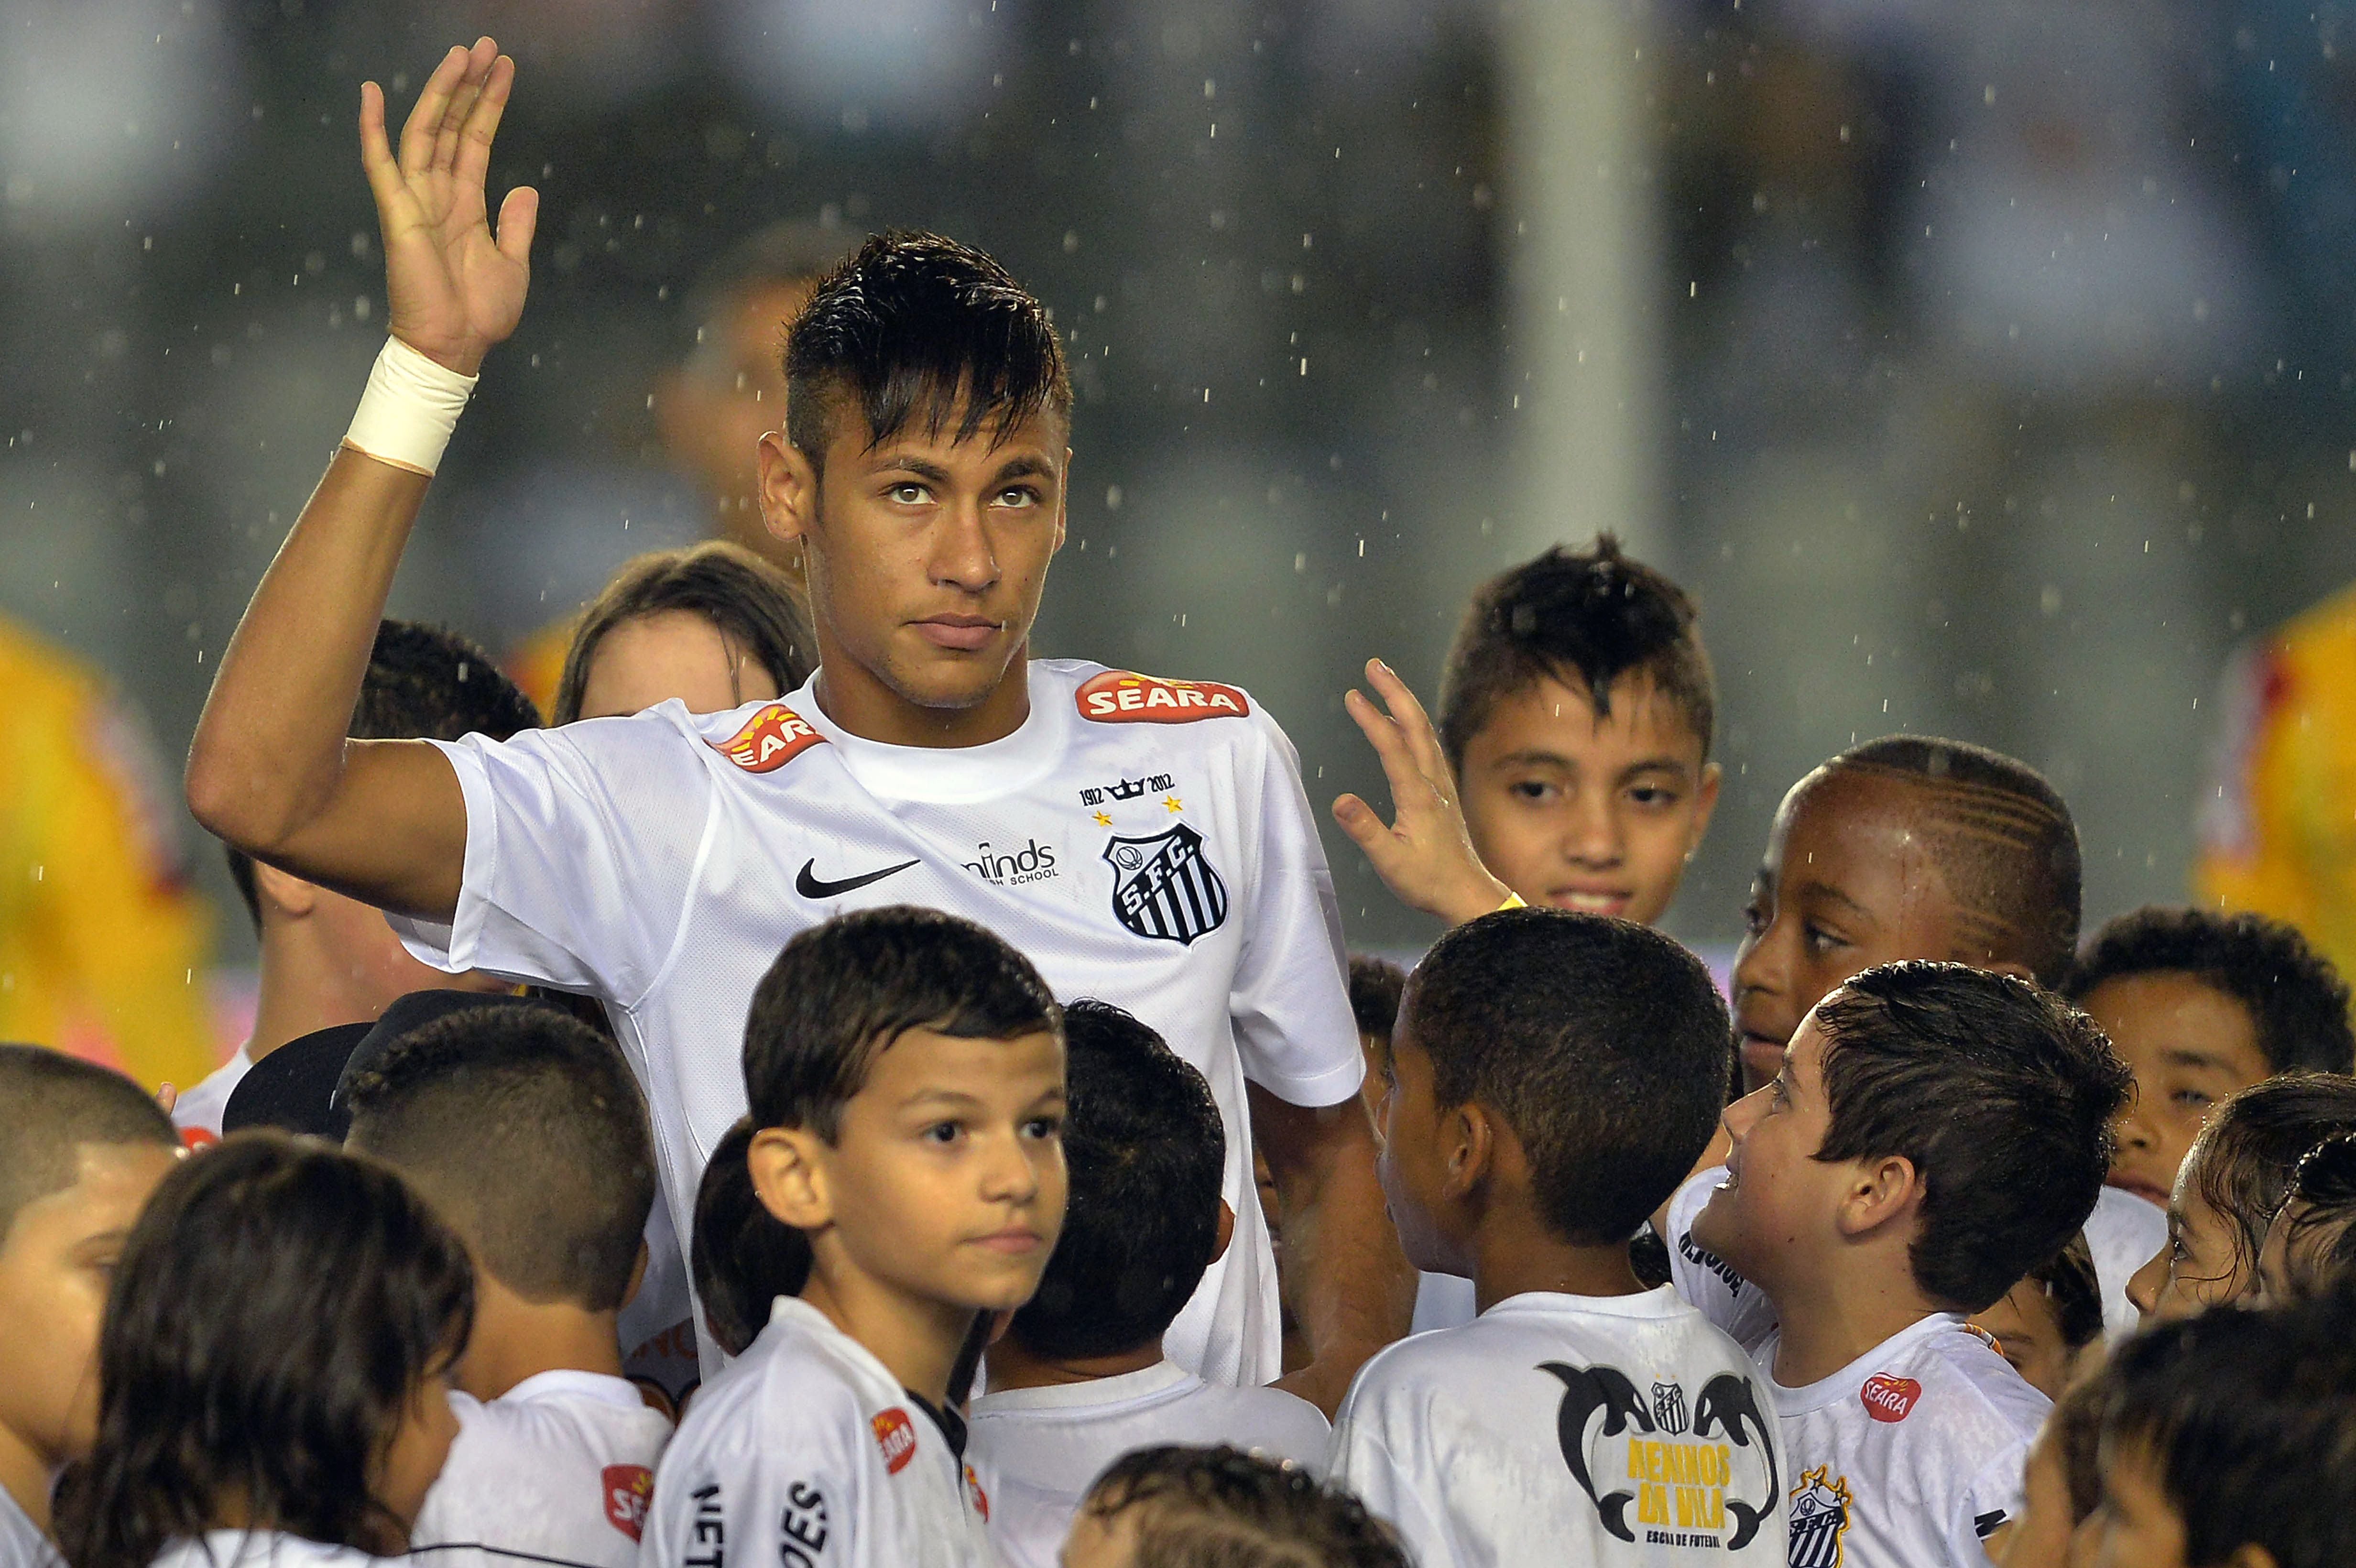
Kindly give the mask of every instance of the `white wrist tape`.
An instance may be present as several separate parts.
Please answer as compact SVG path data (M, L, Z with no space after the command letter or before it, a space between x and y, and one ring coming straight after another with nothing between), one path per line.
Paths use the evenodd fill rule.
M372 369L343 444L381 462L429 476L433 475L478 378L451 370L394 337L389 337Z

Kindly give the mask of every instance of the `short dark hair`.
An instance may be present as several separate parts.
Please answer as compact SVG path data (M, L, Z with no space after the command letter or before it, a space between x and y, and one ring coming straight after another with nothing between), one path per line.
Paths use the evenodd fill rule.
M152 1097L122 1073L45 1047L0 1042L0 1246L4 1248L20 1210L27 1204L73 1186L79 1179L79 1146L147 1144L177 1148L181 1142L169 1118Z
M91 1459L71 1471L59 1497L57 1539L76 1568L147 1568L169 1541L228 1523L222 1510L235 1505L252 1525L380 1555L402 1550L406 1529L370 1491L370 1475L422 1389L462 1352L473 1322L473 1278L464 1245L392 1170L368 1157L270 1130L236 1133L168 1174L134 1227L112 1283L98 1353L99 1435Z
M347 734L352 740L457 740L477 731L498 741L541 724L538 709L482 647L456 632L389 618L380 622ZM258 932L261 927L261 906L251 859L233 848L227 848L228 868Z
M2111 1389L2103 1428L2104 1466L2115 1464L2122 1447L2146 1455L2184 1531L2184 1563L2222 1564L2244 1546L2261 1546L2278 1568L2319 1568L2356 1562L2356 1298L2337 1291L2324 1298L2256 1311L2213 1310L2153 1326L2115 1350L2105 1375Z
M2280 1210L2300 1159L2332 1134L2356 1129L2356 1078L2336 1073L2296 1072L2271 1077L2239 1092L2223 1101L2197 1136L2185 1162L2200 1198L2229 1223L2240 1268L2254 1267L2275 1214Z
M2305 1070L2346 1073L2356 1070L2356 1036L2349 1021L2350 990L2333 965L2290 924L2255 913L2154 905L2115 917L2098 930L2070 973L2065 991L2082 1004L2095 987L2114 979L2159 973L2187 975L2239 1003L2250 1018L2258 1047L2272 1072Z
M570 1017L533 1005L463 1008L401 1036L348 1076L343 1091L353 1114L348 1143L399 1169L452 1220L486 1271L528 1301L571 1303L597 1313L619 1308L628 1291L655 1191L654 1153L647 1110L633 1075L615 1044Z
M2072 963L2081 919L2083 871L2079 837L2067 803L2042 775L2024 763L1985 747L1933 737L1900 735L1879 738L1838 754L1825 764L1826 771L1870 771L1898 776L1920 789L1930 808L1921 832L1957 909L1962 933L1993 959L2019 961L2047 987L2061 985Z
M1226 1147L1222 1119L1207 1082L1151 1028L1117 1006L1084 998L1064 1008L1068 1103L1063 1135L1069 1195L1060 1239L1031 1301L1014 1314L1011 1332L1032 1353L1048 1358L1094 1358L1128 1352L1157 1342L1190 1299L1215 1253Z
M2356 1281L2356 1126L2328 1136L2301 1157L2292 1175L2283 1206L2286 1211L2295 1201L2301 1209L2286 1221L2289 1294L2299 1296L2317 1296L2335 1281ZM2329 1231L2311 1256L2301 1244L2308 1233Z
M2100 1280L2083 1228L2052 1257L2028 1271L2024 1277L2037 1285L2052 1307L2062 1343L2071 1351L2080 1350L2101 1337L2104 1325Z
M1131 1562L1135 1568L1410 1568L1410 1561L1391 1531L1345 1491L1322 1486L1303 1468L1229 1448L1164 1445L1133 1450L1117 1459L1096 1479L1081 1506L1088 1514L1108 1520L1133 1509L1144 1509Z
M752 1182L747 1158L755 1125L748 1116L734 1124L712 1151L700 1180L691 1232L690 1264L695 1295L701 1304L706 1329L726 1355L742 1356L767 1322L774 1301L780 1296L798 1296L808 1279L813 1257L807 1234L777 1220L761 1202Z
M2061 1250L2084 1222L2099 1196L2112 1152L2111 1121L2126 1101L2132 1077L2093 1020L2061 998L2017 978L1960 964L1908 960L1865 970L1818 1004L1814 1015L1825 1039L1822 1076L1832 1119L1815 1159L1830 1162L1895 1156L1910 1159L1925 1189L1909 1261L1918 1287L1934 1300L1965 1313L1983 1311Z
M1501 1115L1526 1153L1537 1211L1560 1235L1581 1245L1625 1242L1689 1174L1720 1115L1731 1034L1726 1007L1700 960L1668 938L1633 922L1576 912L1515 908L1485 915L1444 933L1408 977L1398 1039L1419 1046L1432 1061L1436 1096L1443 1108L1476 1101Z
M788 389L787 433L793 445L821 471L829 441L853 410L863 420L870 451L916 423L936 437L957 417L956 441L969 440L988 425L993 441L1002 440L1018 423L1044 412L1068 421L1072 405L1071 384L1059 336L1044 307L994 259L976 249L928 232L896 231L874 236L822 279L790 329L784 360Z
M1390 961L1376 955L1352 953L1348 961L1348 992L1357 1033L1387 1040L1396 1028L1406 981L1406 972Z
M940 912L909 906L887 906L843 914L795 934L767 970L753 993L742 1061L754 1126L804 1126L830 1141L839 1135L841 1109L862 1088L875 1057L910 1029L924 1028L955 1038L1007 1040L1060 1029L1060 1012L1051 993L1026 957L979 923Z
M1609 718L1612 690L1624 675L1641 676L1673 704L1708 756L1714 737L1715 677L1697 624L1697 609L1690 596L1664 572L1625 556L1615 535L1603 531L1587 551L1574 552L1558 546L1483 583L1469 604L1448 654L1441 684L1439 731L1451 767L1461 767L1466 750L1499 702L1549 677L1585 686L1598 720Z
M605 637L622 624L670 611L700 614L713 625L732 656L748 658L765 669L780 694L797 689L815 669L817 645L789 577L752 551L729 540L709 540L691 547L642 555L625 564L584 610L573 632L550 721L560 726L578 720L594 654Z

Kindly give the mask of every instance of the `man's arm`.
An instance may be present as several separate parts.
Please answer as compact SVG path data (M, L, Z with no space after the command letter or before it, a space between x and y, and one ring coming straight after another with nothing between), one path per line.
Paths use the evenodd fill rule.
M1313 1358L1310 1365L1280 1380L1277 1386L1312 1401L1332 1419L1359 1367L1373 1354L1404 1336L1411 1323L1417 1282L1388 1218L1375 1167L1376 1138L1362 1102L1355 1093L1340 1104L1317 1108L1294 1106L1253 1083L1247 1087L1253 1132L1278 1187L1286 1264Z
M1396 812L1395 824L1387 827L1369 805L1355 794L1344 794L1333 802L1333 816L1399 901L1454 926L1506 906L1515 895L1483 866L1470 839L1451 771L1424 709L1403 681L1381 660L1369 660L1365 672L1384 708L1355 689L1345 694L1344 707L1373 745L1384 768Z
M424 741L348 742L347 734L389 591L431 475L346 445L338 451L262 582L225 654L192 744L185 783L198 821L227 842L289 872L405 914L446 921L456 906L467 833L463 798L453 768ZM490 145L513 82L514 66L487 37L447 54L424 86L402 135L398 159L387 141L381 90L364 83L359 126L363 161L376 203L387 257L389 320L393 337L458 377L473 377L488 349L513 331L523 304L538 196L526 187L508 194L494 240L483 196Z

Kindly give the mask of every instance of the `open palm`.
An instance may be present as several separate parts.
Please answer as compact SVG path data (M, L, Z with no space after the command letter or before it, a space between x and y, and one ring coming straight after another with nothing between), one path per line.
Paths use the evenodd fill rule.
M514 63L486 36L469 48L453 48L434 70L403 127L397 160L386 136L384 94L374 81L363 83L360 121L362 159L377 207L386 259L390 330L402 341L454 370L475 374L487 350L511 334L520 316L529 282L529 251L537 219L538 193L527 186L509 191L500 208L496 237L488 220L485 189L490 149L514 80Z

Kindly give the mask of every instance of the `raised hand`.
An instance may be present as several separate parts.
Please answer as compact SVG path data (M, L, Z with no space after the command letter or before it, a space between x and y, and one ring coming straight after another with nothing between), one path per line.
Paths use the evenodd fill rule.
M1344 707L1373 745L1384 767L1397 817L1389 827L1357 795L1344 794L1333 804L1334 818L1365 855L1392 893L1403 902L1453 925L1494 911L1507 901L1511 891L1487 870L1471 843L1453 779L1435 731L1419 702L1401 679L1381 660L1369 660L1365 674L1383 703L1382 709L1355 688L1345 694Z
M489 348L510 336L519 318L529 282L529 249L536 224L539 195L528 186L509 191L499 211L496 239L488 221L485 189L490 147L513 83L515 64L486 36L469 48L454 47L428 78L402 133L398 160L387 141L383 91L374 80L362 83L359 124L362 159L378 210L386 260L390 327L393 336L453 370L474 375Z

